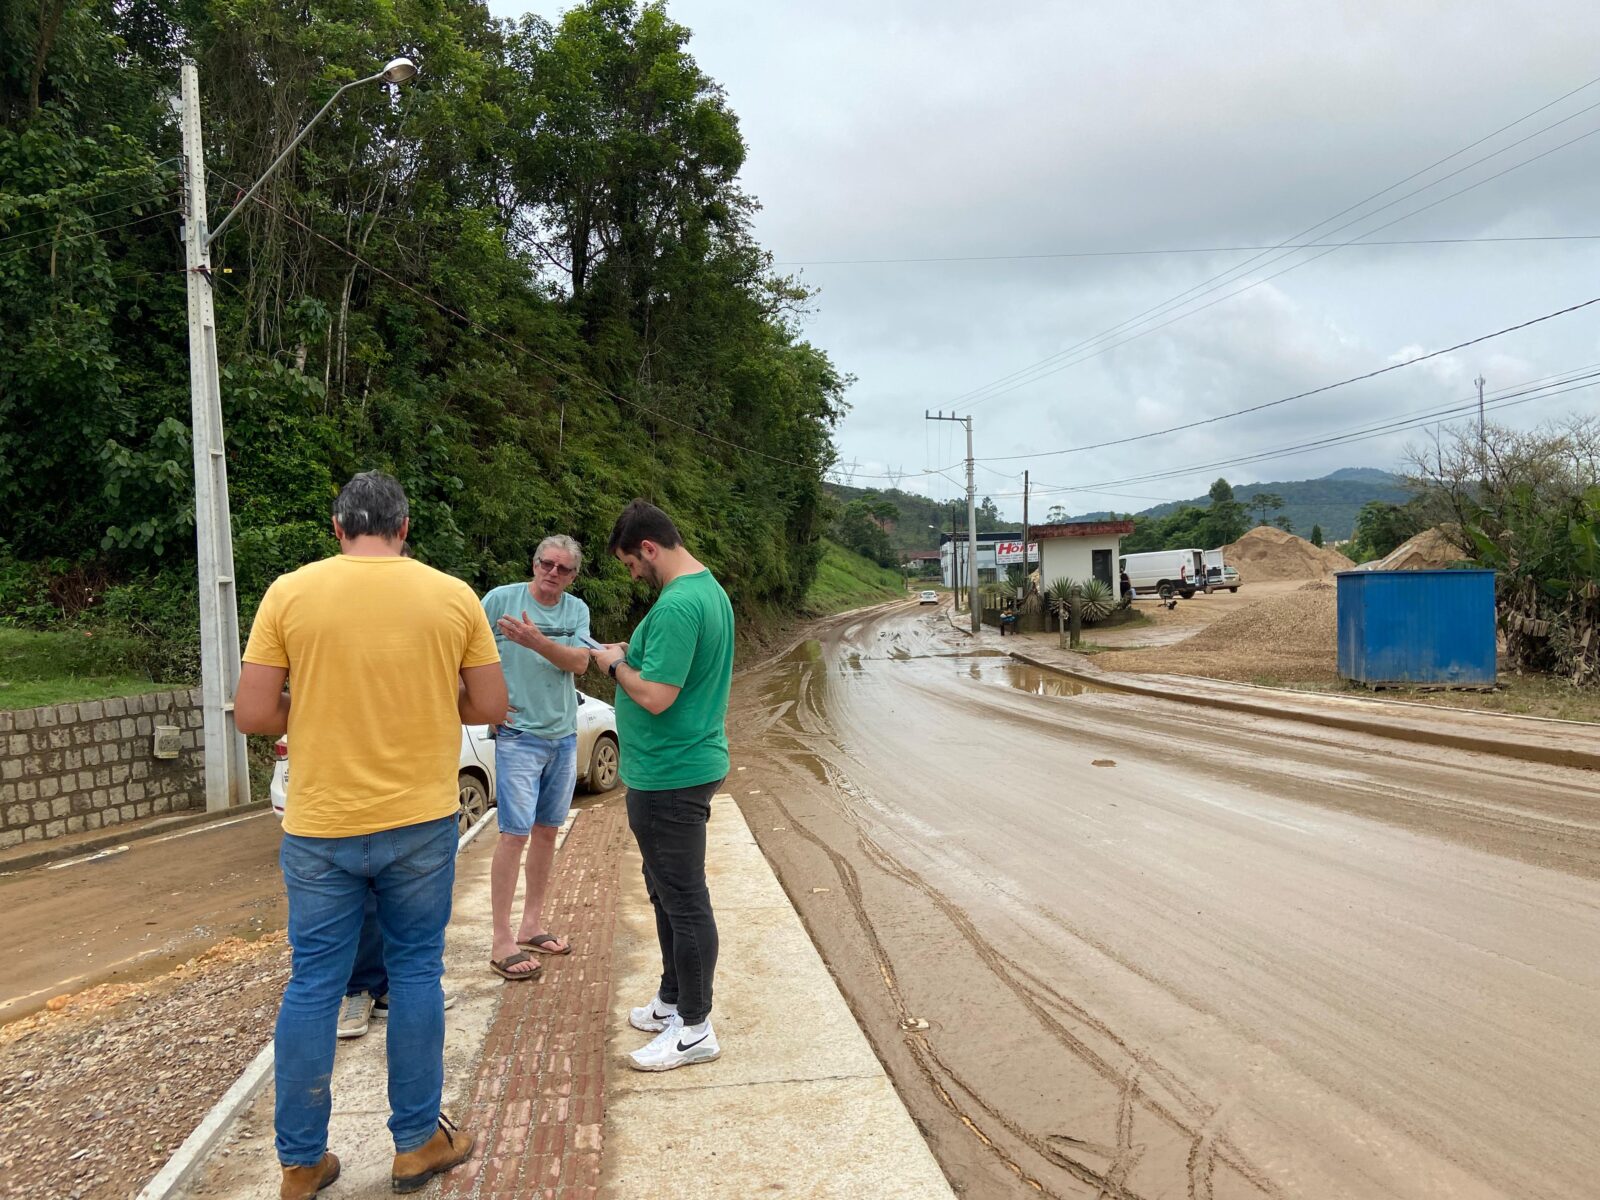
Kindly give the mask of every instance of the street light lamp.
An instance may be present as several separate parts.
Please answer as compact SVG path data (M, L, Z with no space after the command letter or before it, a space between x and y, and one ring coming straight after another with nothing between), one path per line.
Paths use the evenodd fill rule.
M416 76L419 70L409 58L394 58L382 71L341 86L234 206L214 230L207 230L204 152L197 65L188 59L180 67L184 180L184 236L191 380L192 447L195 478L195 518L198 559L205 786L208 812L250 802L244 735L237 730L232 703L240 672L237 592L235 585L209 246L345 90L370 82L402 83Z

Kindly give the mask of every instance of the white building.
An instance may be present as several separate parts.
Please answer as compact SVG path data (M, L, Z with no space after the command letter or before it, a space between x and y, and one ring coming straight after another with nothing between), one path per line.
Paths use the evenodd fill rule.
M1134 532L1134 522L1125 520L1104 520L1075 522L1032 527L1031 534L1040 547L1040 587L1046 591L1057 579L1067 578L1079 583L1092 578L1101 580L1111 587L1114 596L1118 594L1119 580L1120 537Z
M1022 564L1023 552L1020 532L979 532L977 538L978 584L997 580L1001 569ZM969 546L967 533L941 534L940 547L941 580L947 586L956 588L957 584L953 571L959 565L961 587L968 585ZM1035 541L1029 544L1028 555L1030 570L1038 565L1039 544Z

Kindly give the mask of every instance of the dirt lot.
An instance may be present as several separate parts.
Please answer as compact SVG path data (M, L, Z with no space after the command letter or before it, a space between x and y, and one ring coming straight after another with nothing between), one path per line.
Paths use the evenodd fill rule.
M278 998L288 974L290 956L282 933L251 942L230 938L165 975L138 983L111 983L53 1001L52 1008L0 1028L0 1111L0 1197L122 1198L132 1195L155 1173L270 1037Z
M1183 639L1155 649L1113 649L1095 656L1096 665L1111 671L1178 673L1270 685L1337 685L1335 591L1332 580L1307 582L1291 581L1262 584L1248 593L1202 595L1180 603L1172 615L1183 612L1193 632Z
M1237 594L1217 593L1180 601L1171 612L1154 603L1137 605L1149 623L1125 629L1085 630L1083 649L1101 669L1120 672L1188 675L1309 691L1370 693L1343 682L1337 674L1336 588L1332 576L1314 580L1294 579L1247 584ZM1502 674L1496 691L1486 693L1434 690L1386 690L1382 696L1442 706L1600 723L1600 695L1575 689L1563 680L1547 676ZM1055 644L1056 634L1023 636Z

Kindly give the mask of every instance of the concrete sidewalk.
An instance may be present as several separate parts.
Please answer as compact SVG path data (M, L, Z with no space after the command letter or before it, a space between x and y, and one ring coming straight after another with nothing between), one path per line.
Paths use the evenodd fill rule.
M985 626L976 636L950 616L951 627L980 646L1002 650L1018 661L1059 673L1101 689L1267 717L1298 720L1349 731L1563 767L1600 769L1600 724L1496 713L1380 698L1375 694L1330 694L1305 692L1192 676L1108 672L1096 666L1091 657L1058 648L1053 639L1042 636L1003 636Z
M729 794L714 800L707 866L722 939L714 1018L724 1054L718 1061L659 1075L633 1073L624 1056L650 1038L627 1025L627 1009L654 995L660 968L653 921L620 794L585 806L557 858L549 903L552 927L572 939L573 955L546 959L543 978L529 983L505 983L486 970L492 825L461 856L446 955L446 985L461 998L447 1016L445 1108L480 1139L472 1159L421 1193L450 1197L642 1200L659 1196L730 1197L769 1193L816 1199L857 1196L950 1200L950 1188L858 1027ZM342 1044L336 1061L330 1146L343 1162L343 1175L325 1196L387 1196L392 1145L386 1129L384 1022L379 1020L364 1038ZM277 1196L279 1171L272 1145L271 1084L233 1121L182 1196L264 1199Z

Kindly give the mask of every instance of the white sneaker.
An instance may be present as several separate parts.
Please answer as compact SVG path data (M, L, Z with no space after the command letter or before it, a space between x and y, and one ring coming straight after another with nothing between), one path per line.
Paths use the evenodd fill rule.
M647 1032L659 1032L665 1029L672 1018L678 1014L677 1006L663 1003L657 994L647 1006L630 1009L630 1024L636 1029Z
M709 1018L700 1026L688 1027L683 1024L681 1016L674 1014L662 1032L645 1047L629 1055L630 1064L637 1070L660 1072L695 1063L712 1061L720 1056L720 1048Z
M340 1007L337 1026L337 1038L346 1039L361 1037L368 1032L370 1018L373 1013L374 999L367 991L345 996Z
M382 1018L388 1016L390 998L388 992L374 1002L372 1013L373 1018ZM443 1007L447 1011L455 1005L457 997L455 993L446 990L444 994Z

